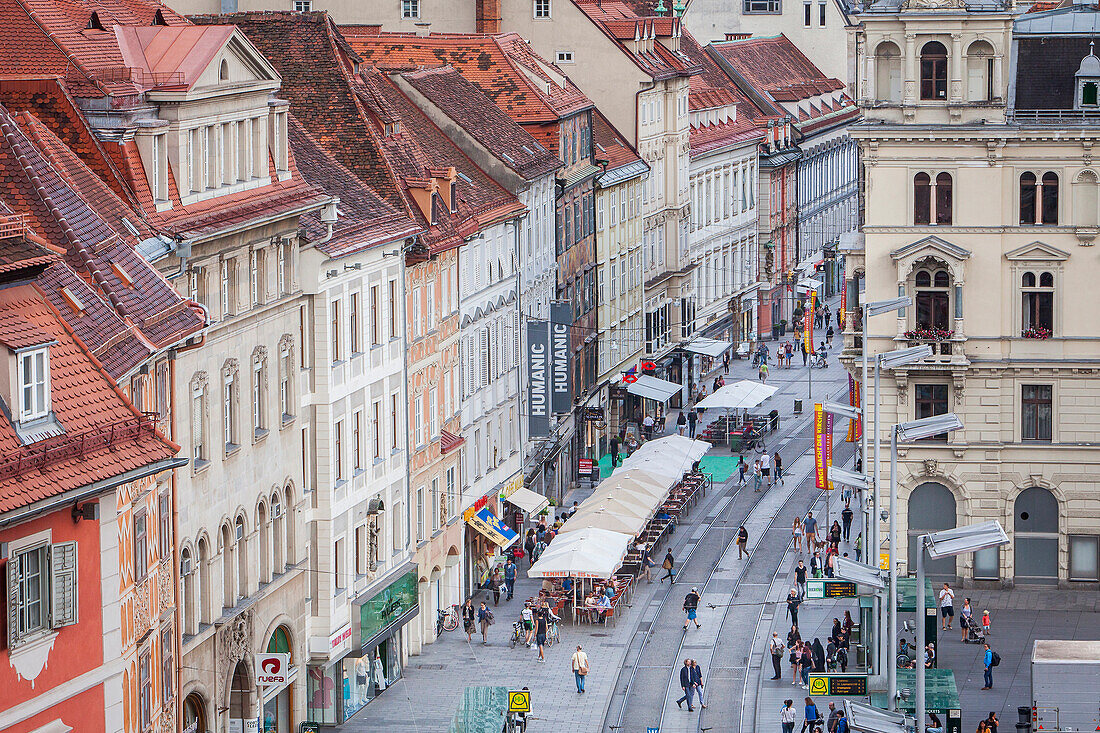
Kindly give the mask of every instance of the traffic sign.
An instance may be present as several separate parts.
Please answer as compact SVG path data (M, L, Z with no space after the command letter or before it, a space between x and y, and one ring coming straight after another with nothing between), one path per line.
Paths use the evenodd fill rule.
M850 581L827 579L809 579L807 583L807 600L817 600L827 598L858 597L857 583Z
M508 693L509 713L530 713L530 690L510 690Z
M647 733L659 733L659 727L647 727Z
M889 571L890 567L889 552L880 552L879 557L879 569L882 570Z
M827 674L816 675L811 674L809 678L809 695L814 696L844 696L861 697L867 695L867 675Z

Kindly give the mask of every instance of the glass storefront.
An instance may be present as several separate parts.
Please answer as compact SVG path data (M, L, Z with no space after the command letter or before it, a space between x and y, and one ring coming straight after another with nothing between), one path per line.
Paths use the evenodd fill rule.
M264 701L263 708L261 733L293 733L293 727L291 717L291 689L289 685L273 696ZM269 640L266 651L270 653L291 653L289 634L285 627L279 626L274 632Z
M307 717L311 721L331 725L343 723L400 678L402 674L400 649L401 645L401 631L386 639L360 656L348 656L326 668L311 668L309 673Z

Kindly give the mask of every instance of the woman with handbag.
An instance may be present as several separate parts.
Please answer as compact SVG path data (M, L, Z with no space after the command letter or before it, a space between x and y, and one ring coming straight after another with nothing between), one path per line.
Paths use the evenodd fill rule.
M582 649L581 645L577 645L576 651L572 656L571 663L574 674L578 693L584 693L585 678L589 670L589 661L587 655Z

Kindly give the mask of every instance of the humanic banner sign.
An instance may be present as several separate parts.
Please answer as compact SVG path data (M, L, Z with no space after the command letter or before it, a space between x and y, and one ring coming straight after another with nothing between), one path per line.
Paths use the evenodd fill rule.
M548 437L550 433L550 363L551 359L549 325L546 321L536 320L528 320L527 325L527 362L529 391L528 396L528 429L530 437Z
M571 362L571 328L572 318L571 305L567 302L555 302L550 304L550 327L551 357L550 361L552 408L553 413L569 413L572 409Z

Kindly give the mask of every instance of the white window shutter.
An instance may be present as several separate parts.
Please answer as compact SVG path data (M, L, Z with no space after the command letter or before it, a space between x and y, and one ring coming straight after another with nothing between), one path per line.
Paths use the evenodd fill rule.
M76 624L78 616L77 589L77 542L54 543L50 548L51 594L51 627L56 628Z
M483 387L488 384L488 372L489 366L487 363L490 357L489 344L489 333L487 327L483 327L480 331L480 345L481 349L478 361L479 367L479 373L478 386Z
M18 614L19 604L18 563L15 557L9 557L6 563L7 622L7 648L12 648L18 640Z

